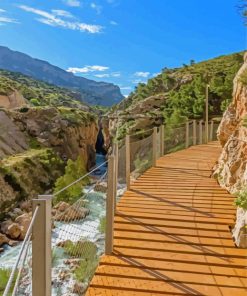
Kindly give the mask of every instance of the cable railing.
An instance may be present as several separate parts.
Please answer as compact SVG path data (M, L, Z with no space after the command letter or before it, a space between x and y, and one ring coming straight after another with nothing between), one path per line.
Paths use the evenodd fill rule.
M105 240L104 233L104 224L106 212L105 207L105 199L101 193L100 195L102 183L106 184L107 172L105 172L77 201L68 207L62 212L57 213L53 217L54 225L52 247L53 258L52 263L52 271L53 295L62 295L66 293L72 294L74 292L80 295L85 291L98 264L99 258L104 252L104 244ZM68 285L64 285L64 280L68 281Z
M73 290L78 292L81 296L82 285L73 280L72 276L69 285L65 285L61 275L63 272L68 274L78 275L79 271L86 270L83 275L80 275L80 282L84 282L84 286L83 290L85 290L97 265L99 256L104 252L104 222L106 213L105 209L107 185L107 171L99 178L94 177L94 183L85 189L86 191L72 205L65 202L59 202L52 207L52 204L57 196L88 177L101 168L108 165L108 160L107 160L90 171L53 194L54 195L45 195L33 200L33 214L30 224L18 255L13 267L6 287L3 296L16 295L48 295L46 290L52 290L52 295L63 295L59 291L59 286L66 287L66 293L72 294ZM78 260L78 270L73 273L73 267L68 269L64 261L65 260ZM91 257L89 262L88 254L92 255L95 249L94 268L92 268ZM59 254L58 248L63 253L61 257ZM55 208L60 205L61 212ZM46 250L43 254L39 251ZM60 275L56 272L59 268ZM61 265L57 264L60 259ZM25 290L23 286L27 286ZM59 278L58 282L55 281Z
M39 295L45 296L50 295L84 295L92 277L98 265L99 259L102 254L110 255L113 251L113 232L114 216L118 200L124 190L130 189L132 181L138 178L147 170L156 164L158 158L162 156L194 145L206 143L207 139L214 141L217 124L212 121L209 125L209 135L205 135L206 130L204 122L192 120L178 125L161 126L135 131L113 145L113 152L106 161L51 195L41 196L33 201L33 217L19 254L14 266L3 296L14 295ZM84 188L74 202L65 202L61 199L57 200L58 196L79 184ZM103 166L107 166L107 170L89 186L80 184L85 179L91 176ZM23 274L29 278L29 285L23 294L21 291ZM29 266L29 275L25 270L24 266ZM32 254L29 253L32 246ZM33 273L30 275L30 268Z
M22 271L27 257L27 253L32 232L32 228L33 226L39 210L39 206L37 206L34 211L33 214L31 221L24 239L22 243L21 248L18 255L15 263L13 267L7 284L5 290L3 294L3 296L9 296L14 280L15 282L13 291L11 295L16 295L17 289L18 291L18 286L21 276ZM18 273L16 280L15 279L15 278L17 271ZM19 266L19 270L18 272L18 268Z

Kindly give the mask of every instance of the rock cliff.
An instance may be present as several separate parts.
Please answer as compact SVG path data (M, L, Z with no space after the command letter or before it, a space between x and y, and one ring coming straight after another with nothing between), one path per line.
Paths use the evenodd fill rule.
M0 95L0 107L1 107L5 108L10 109L18 107L21 107L27 105L27 103L25 99L22 95L22 94L17 91L13 91L11 94L7 95Z
M218 138L223 148L223 150L216 166L214 175L218 178L220 185L232 193L237 194L247 188L247 127L246 123L247 115L247 54L244 55L244 63L234 79L233 101L232 102L224 114L223 118L218 130ZM238 208L237 213L237 218L235 227L233 229L233 236L237 245L242 246L247 246L246 236L244 235L246 231L245 225L247 224L247 214L244 208Z
M52 188L57 178L63 174L66 161L68 159L74 160L81 156L89 170L95 163L95 146L98 130L97 118L90 113L81 110L62 107L23 107L15 110L3 109L0 110L0 208L1 212L5 212L22 200L32 198L36 195L44 193Z

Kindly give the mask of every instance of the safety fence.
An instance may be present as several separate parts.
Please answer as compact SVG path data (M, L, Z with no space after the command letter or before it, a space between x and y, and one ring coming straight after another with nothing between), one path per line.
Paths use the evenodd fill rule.
M131 183L151 167L156 165L156 161L159 157L194 145L206 143L216 139L217 122L211 121L208 126L202 121L192 120L177 126L160 126L135 132L128 135L121 141L114 143L112 155L108 156L108 160L85 175L51 195L43 195L33 200L33 213L32 220L14 266L3 296L18 295L48 296L55 295L84 295L102 254L112 254L114 243L113 237L114 215L118 199L125 188L130 189ZM78 191L78 184L81 195L73 202L68 203L63 201L66 192L75 186ZM102 175L96 179L94 172L104 167L108 167ZM85 187L84 180L90 178L90 186Z
M33 213L31 222L14 265L4 292L3 296L16 295L33 295L37 296L58 295L83 295L99 262L99 258L105 251L106 198L106 193L108 189L107 174L107 170L99 177L95 177L94 172L109 164L107 160L100 165L96 167L88 173L83 176L52 195L42 195L33 200ZM65 197L68 190L77 190L81 187L82 194L72 203L61 201ZM89 185L85 187L85 179L88 179Z
M218 140L216 133L219 125L219 121L211 121L207 124L202 120L198 121L192 120L178 125L163 125L126 135L125 139L115 144L115 152L117 167L117 177L118 183L126 183L127 189L130 188L131 181L135 180L149 168L155 165L157 159L161 156L199 144L204 144L210 141Z

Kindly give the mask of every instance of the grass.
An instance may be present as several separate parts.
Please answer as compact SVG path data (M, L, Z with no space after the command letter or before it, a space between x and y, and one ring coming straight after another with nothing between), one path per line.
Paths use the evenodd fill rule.
M105 233L106 225L106 217L105 216L100 218L100 223L98 227L98 229L100 232L101 233Z
M9 278L11 273L11 269L2 269L4 268L0 269L0 296L2 296L6 287ZM9 295L11 295L12 292L14 288L14 284L17 276L17 273L14 278L13 283L11 287Z
M99 260L99 258L97 254L97 247L93 242L87 241L76 241L78 242L67 241L64 246L64 249L67 254L73 257L79 258L80 259L80 263L78 267L73 271L73 274L75 278L78 282L84 282L89 280L93 275L98 264Z

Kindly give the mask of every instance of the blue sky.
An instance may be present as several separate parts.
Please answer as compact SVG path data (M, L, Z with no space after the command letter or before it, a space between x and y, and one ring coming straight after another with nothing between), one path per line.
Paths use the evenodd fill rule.
M195 0L58 0L37 1L25 0L0 0L0 44L25 53L37 58L43 59L64 69L85 77L99 81L106 81L115 83L119 85L123 94L127 95L135 86L138 82L145 81L160 71L163 67L176 67L188 62L192 59L199 61L220 55L240 51L246 48L246 30L237 9L238 0L209 0L205 1Z

